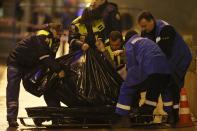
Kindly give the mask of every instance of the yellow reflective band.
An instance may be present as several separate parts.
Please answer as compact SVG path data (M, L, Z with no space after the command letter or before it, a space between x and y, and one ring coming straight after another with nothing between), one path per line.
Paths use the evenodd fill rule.
M79 20L82 18L80 17L76 18L72 23L75 27L76 26L77 29L78 27L78 33L81 35L85 35L86 36L88 32L86 27L85 24L80 23ZM94 34L95 32L95 34L99 32L101 32L105 29L105 25L103 19L97 19L99 20L95 20L92 24L92 29Z
M50 39L49 42L49 47L52 47L52 39Z
M190 109L188 108L180 108L180 114L190 114Z
M177 105L179 104L175 105L174 104L173 109L179 109L179 105Z
M146 100L145 99L145 104L149 105L154 106L156 107L157 103L152 101Z
M47 35L45 36L49 35L49 32L45 30L39 30L39 32L38 30L36 34L37 36L42 35Z
M78 23L74 25L78 28L78 30L79 34L82 35L87 36L87 32L88 33L85 25L83 24Z
M109 39L106 39L105 42L105 44L109 42Z
M105 29L105 25L103 19L97 19L99 20L95 20L92 25L93 25L92 27L94 34L96 32L100 32L104 30Z
M79 21L81 18L81 16L77 17L74 21L73 19L72 25L73 24L79 23Z
M187 101L187 96L186 95L182 95L180 99L180 101Z
M173 104L173 102L164 102L164 104L163 102L164 106L172 106Z
M114 57L110 46L106 46L108 47L105 47L107 51L108 51L112 60L114 60Z
M117 103L116 107L117 107L124 110L130 110L131 109L130 106L124 105Z

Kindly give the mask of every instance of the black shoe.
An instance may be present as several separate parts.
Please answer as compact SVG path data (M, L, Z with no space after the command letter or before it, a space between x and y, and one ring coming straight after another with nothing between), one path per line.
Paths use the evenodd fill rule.
M15 128L19 126L19 125L15 119L12 119L8 120L9 127L15 127Z
M174 121L176 125L179 121L179 109L173 109L173 113L174 115L175 121Z
M135 121L138 123L148 123L152 121L153 121L153 112L155 107L144 104L145 105L143 105L140 107L134 110L130 113L130 117L134 119L135 117Z
M131 122L129 116L122 116L115 122L117 123L115 123L110 127L113 128L127 128L131 127Z
M132 111L130 114L130 116L134 116L143 115L152 115L155 108L154 106L150 106L150 105L145 104L140 107L133 110Z
M172 110L174 111L168 112L167 111L168 116L167 120L167 124L169 124L173 127L176 127L177 122L178 124L179 118L179 110L175 109Z
M174 124L175 120L174 116L172 112L167 112L168 116L167 117L167 122L166 120L167 124L173 125L171 124Z

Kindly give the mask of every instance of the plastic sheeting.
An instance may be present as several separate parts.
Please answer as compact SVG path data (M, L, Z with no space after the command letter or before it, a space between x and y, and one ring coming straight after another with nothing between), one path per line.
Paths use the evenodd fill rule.
M106 105L114 105L117 101L120 87L123 80L107 60L105 57L95 50L89 49L86 53L79 51L62 57L57 59L58 62L65 67L65 74L66 76L62 79L58 78L57 74L46 69L42 67L39 67L31 72L26 74L23 80L23 83L26 90L32 94L37 96L41 96L49 88L53 90L53 93L56 93L57 98L62 102L68 106L83 106Z

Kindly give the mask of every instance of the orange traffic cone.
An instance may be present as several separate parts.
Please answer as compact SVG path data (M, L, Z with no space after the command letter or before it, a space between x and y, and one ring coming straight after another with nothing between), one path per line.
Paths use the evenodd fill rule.
M194 126L194 123L192 122L191 115L189 107L189 102L188 104L186 89L184 88L181 89L180 98L180 106L179 117L179 121L177 125L177 127L185 127Z

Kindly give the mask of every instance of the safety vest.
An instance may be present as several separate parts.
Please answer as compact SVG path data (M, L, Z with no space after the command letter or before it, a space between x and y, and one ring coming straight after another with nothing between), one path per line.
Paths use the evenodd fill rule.
M45 30L40 30L36 32L36 36L41 36L42 35L49 36L50 34L51 33ZM51 48L53 43L52 38L47 38L46 41L50 48Z
M95 20L92 24L92 28L93 32L94 33L96 38L98 38L100 32L101 33L106 28L104 23L103 19L97 19L99 20ZM86 36L87 36L88 32L87 33L87 29L85 25L86 24L83 24L79 23L79 21L81 17L79 17L75 19L72 23L74 25L78 28L78 33L81 35L80 38Z

